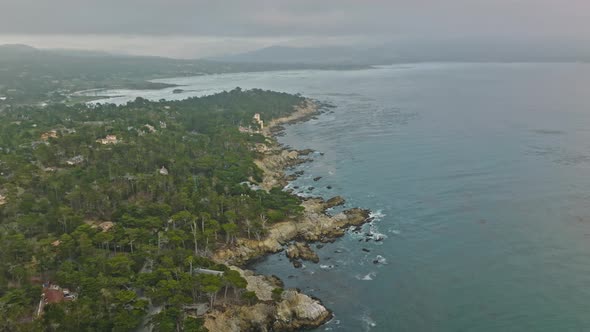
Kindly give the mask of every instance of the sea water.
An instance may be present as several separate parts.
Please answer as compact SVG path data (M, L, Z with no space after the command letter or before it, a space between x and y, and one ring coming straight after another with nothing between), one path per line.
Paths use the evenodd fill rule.
M157 91L116 91L112 102L123 102L136 97L177 99L235 88L263 88L302 94L337 106L312 121L289 126L280 141L296 149L310 148L322 153L313 154L315 161L298 167L306 173L289 186L298 186L302 194L324 196L343 195L347 200L346 207L371 208L375 220L360 233L352 233L318 250L320 264L305 262L305 268L295 270L283 254L272 255L252 267L259 273L279 275L288 287L297 287L323 301L336 317L319 331L590 331L590 134L590 64L422 64L387 66L367 70L345 71L293 71L218 75L160 80L185 85L183 94L172 94L172 89Z

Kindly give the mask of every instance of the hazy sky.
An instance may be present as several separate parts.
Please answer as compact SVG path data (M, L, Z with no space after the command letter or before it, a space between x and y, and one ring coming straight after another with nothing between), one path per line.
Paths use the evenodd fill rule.
M197 57L244 51L277 44L300 46L375 44L401 40L429 41L434 40L483 40L498 41L531 40L548 42L588 40L590 33L590 0L326 0L214 0L210 1L192 0L0 0L0 43L25 43L40 47L100 49L122 53L147 54L181 57Z

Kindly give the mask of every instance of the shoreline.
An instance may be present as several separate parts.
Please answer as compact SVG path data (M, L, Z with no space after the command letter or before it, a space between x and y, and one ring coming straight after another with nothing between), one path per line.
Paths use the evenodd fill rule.
M247 289L256 293L260 300L265 302L250 306L230 306L223 311L215 311L205 316L205 326L211 331L236 331L255 328L282 330L296 330L320 327L333 318L332 312L323 305L320 300L302 293L297 289L284 290L278 303L272 303L272 289L283 287L282 281L273 276L256 275L254 272L244 269L270 254L286 251L295 268L301 267L301 261L319 262L319 259L309 244L332 242L345 235L347 229L351 227L359 227L371 221L370 210L353 208L331 215L326 210L345 204L344 198L337 196L327 200L320 197L305 197L297 196L301 199L302 215L294 219L278 222L269 226L265 236L259 239L240 238L234 245L220 248L213 253L212 259L216 262L224 264L237 271L248 280ZM262 156L254 162L263 172L263 179L258 185L265 191L278 187L283 188L295 177L284 174L286 170L299 164L311 161L307 156L311 150L291 150L279 143L276 137L282 133L285 125L307 121L321 114L322 105L307 98L304 104L296 106L295 111L288 116L271 120L261 133L266 137L266 143L256 145L256 149Z

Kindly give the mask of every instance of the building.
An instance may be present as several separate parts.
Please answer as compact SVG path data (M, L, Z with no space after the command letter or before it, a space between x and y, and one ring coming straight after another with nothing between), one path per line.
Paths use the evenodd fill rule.
M95 141L104 145L111 144L117 144L120 142L117 137L116 135L108 135L104 138L98 139Z
M41 316L44 311L44 307L49 304L53 304L60 303L66 301L73 301L77 299L77 294L72 292L66 288L62 288L57 285L49 283L44 284L36 315L37 317Z
M95 229L99 229L103 232L107 232L111 230L115 225L112 221L102 221L104 222L97 221L91 221L89 220L84 222L89 225L90 225L91 228Z
M219 276L221 276L225 273L222 271L213 270L201 268L195 268L194 271L194 273L199 274L207 274Z
M145 124L144 127L147 128L150 133L154 133L156 132L156 128L154 126L147 124Z
M5 204L7 203L7 199L6 196L5 196L1 194L0 195L0 206Z
M73 157L66 161L66 164L70 166L72 166L80 164L84 161L84 157L82 155L78 155L74 157Z
M165 175L165 176L169 174L169 173L166 167L164 166L163 165L159 171L159 172L161 175Z
M254 118L253 116L254 121L258 124L261 130L264 129L264 122L261 118L261 117L259 113L255 113Z
M239 132L243 133L247 133L251 134L260 133L260 131L264 129L264 122L261 118L260 114L256 113L252 118L252 122L256 124L258 128L252 129L252 126L249 125L248 127L240 126L238 128Z
M57 131L55 130L51 130L49 131L41 134L41 140L46 141L48 141L50 137L51 138L57 138L58 136Z

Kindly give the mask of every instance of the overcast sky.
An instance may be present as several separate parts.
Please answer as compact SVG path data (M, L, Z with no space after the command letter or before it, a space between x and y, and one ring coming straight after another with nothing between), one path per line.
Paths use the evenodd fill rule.
M590 34L590 0L326 0L63 0L0 0L0 43L24 43L39 47L96 49L120 53L147 54L190 58L240 52L273 45L307 46L368 44L375 45L392 41L473 40L507 41L532 40L550 43L558 41L587 41Z

